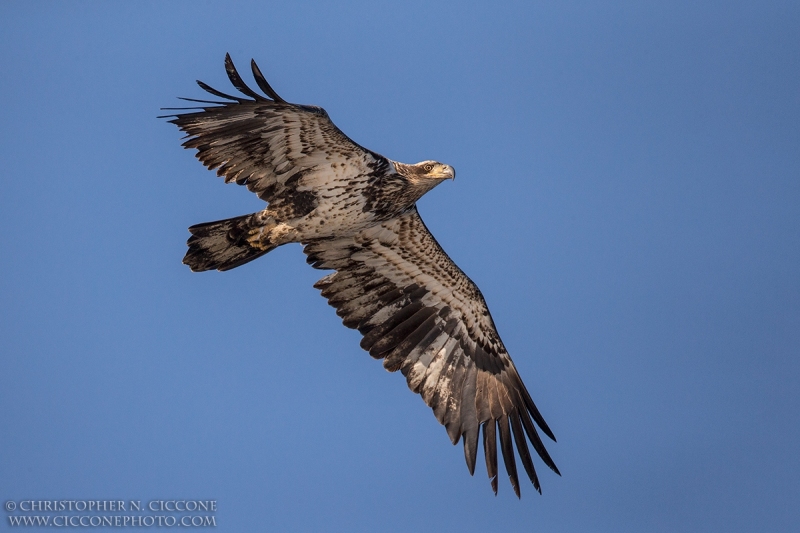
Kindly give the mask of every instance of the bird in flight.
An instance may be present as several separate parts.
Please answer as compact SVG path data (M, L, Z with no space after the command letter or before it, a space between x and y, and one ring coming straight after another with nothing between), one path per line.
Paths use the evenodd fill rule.
M445 253L420 218L415 202L445 180L456 178L454 167L434 161L406 164L389 159L355 143L334 125L322 107L288 103L273 90L253 60L252 74L263 95L246 86L228 54L224 63L229 80L244 97L226 94L198 81L200 87L223 101L183 99L204 104L166 117L186 134L183 147L196 150L196 158L228 183L242 184L268 204L264 210L251 214L192 226L184 261L193 271L230 270L255 259L286 243L302 243L309 264L314 268L334 271L315 284L347 327L357 329L364 336L359 345L391 372L401 370L410 389L422 397L455 445L461 439L469 472L474 475L480 433L490 485L497 494L498 459L497 452L498 435L505 468L517 497L520 493L514 447L535 489L542 493L527 441L550 469L561 475L540 439L537 428L555 442L555 437L532 400L502 342L480 290Z

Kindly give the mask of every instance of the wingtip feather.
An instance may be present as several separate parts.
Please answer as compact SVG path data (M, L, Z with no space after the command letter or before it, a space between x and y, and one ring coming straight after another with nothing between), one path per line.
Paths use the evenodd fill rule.
M243 80L239 74L229 54L226 54L225 65L226 72L231 82L237 90L257 101L266 101L266 99L251 89Z
M263 92L276 102L283 103L287 102L279 96L266 80L256 63L254 59L251 59L251 69L256 82Z
M483 442L487 471L494 494L497 495L498 490L497 473L498 475L497 452L496 429L496 424L494 420L490 419L482 424L483 430Z
M196 83L204 90L219 97L224 98L238 102L245 102L246 100L235 96L224 93L213 88L208 85L200 80L196 80Z

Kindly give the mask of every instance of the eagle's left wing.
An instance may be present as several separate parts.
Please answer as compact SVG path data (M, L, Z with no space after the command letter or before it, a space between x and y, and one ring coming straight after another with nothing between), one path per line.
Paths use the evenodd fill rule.
M196 156L209 170L216 170L226 183L233 182L245 186L269 204L273 211L283 209L282 218L303 217L317 207L317 191L327 191L332 180L346 181L361 176L385 172L392 166L386 158L355 143L333 123L325 110L319 107L287 103L272 89L255 63L251 61L252 74L264 95L259 94L246 85L227 53L224 66L231 82L246 98L225 94L199 81L200 87L224 101L211 101L182 98L189 101L210 104L200 108L176 108L191 111L165 116L187 134L183 147L197 150Z
M361 345L372 357L384 359L384 366L391 371L402 370L411 390L420 394L455 444L463 437L465 456L470 472L474 474L479 428L483 427L483 444L487 469L493 489L497 493L497 432L506 469L515 492L519 497L519 489L512 438L525 469L535 488L541 493L525 434L544 463L559 473L539 437L532 420L554 441L554 436L533 402L498 335L485 302L478 288L449 258L426 228L414 207L398 217L361 232L354 237L313 241L305 245L308 262L316 268L338 270L314 284L334 307L346 326L358 329L364 336Z

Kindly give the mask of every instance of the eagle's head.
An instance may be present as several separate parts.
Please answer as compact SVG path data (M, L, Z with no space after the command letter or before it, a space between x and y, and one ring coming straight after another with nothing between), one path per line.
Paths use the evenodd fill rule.
M408 165L410 172L407 177L413 181L424 182L423 180L436 180L437 184L442 180L455 178L455 169L451 166L434 161L428 160L412 165Z
M399 194L403 198L397 202L405 207L412 204L418 200L426 193L447 179L455 179L455 170L450 166L434 161L424 161L416 164L405 164L397 162L393 162L397 173L404 179L403 192Z

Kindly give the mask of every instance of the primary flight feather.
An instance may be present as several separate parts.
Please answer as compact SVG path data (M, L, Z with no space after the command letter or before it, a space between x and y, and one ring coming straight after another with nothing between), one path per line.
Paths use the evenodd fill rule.
M497 493L497 437L513 490L520 496L514 449L536 490L542 492L527 442L552 471L559 472L539 437L536 426L551 439L556 439L537 409L497 333L483 297L477 287L442 250L417 213L416 201L444 180L456 177L453 167L433 161L409 164L392 161L355 143L335 126L322 108L285 102L270 86L253 60L250 67L262 95L247 87L227 54L224 64L232 85L247 98L225 94L197 81L203 89L225 101L188 100L210 105L169 117L188 136L182 146L197 150L197 159L227 181L246 186L268 204L263 211L239 217L192 226L184 263L194 271L234 269L286 243L302 243L308 261L314 268L335 270L315 284L346 325L362 333L361 347L380 360L388 371L402 371L411 390L420 394L455 445L462 438L468 470L474 473L481 429L485 461L492 488Z

